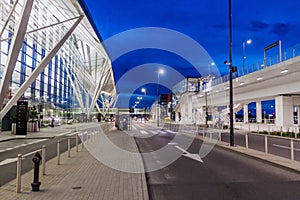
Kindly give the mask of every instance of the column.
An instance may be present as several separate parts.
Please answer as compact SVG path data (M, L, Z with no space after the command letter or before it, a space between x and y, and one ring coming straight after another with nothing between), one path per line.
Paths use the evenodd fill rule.
M192 95L188 95L187 98L187 123L192 123Z
M257 123L261 123L262 121L262 106L261 101L257 101L259 102L256 102L256 121Z
M300 126L300 106L297 106L297 116L298 122L298 126Z
M181 109L181 113L180 111L181 115L181 118L180 123L185 123L186 121L186 108L185 104L182 104Z
M249 122L248 117L249 112L248 109L248 104L244 104L243 108L244 112L244 123L248 123Z
M279 96L275 98L275 113L276 118L275 122L276 126L291 126L294 124L293 119L293 98L288 96Z

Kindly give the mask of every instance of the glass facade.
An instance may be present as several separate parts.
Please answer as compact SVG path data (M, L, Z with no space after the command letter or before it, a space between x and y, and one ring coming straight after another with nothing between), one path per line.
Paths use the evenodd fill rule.
M105 92L115 94L115 87L110 62L104 66L103 61L108 58L101 44L95 37L95 32L91 33L91 26L85 18L78 26L59 50L39 75L24 92L22 98L29 100L29 106L38 105L40 109L51 108L67 109L72 108L78 108L81 104L81 112L86 111L91 103L96 88L95 84L101 84L101 72L109 70L108 76L112 76L109 80L110 84L102 83L111 87ZM78 7L74 6L74 1L59 1L35 0L32 7L26 32L10 82L9 91L5 98L4 105L9 101L19 89L21 85L29 79L32 73L51 50L55 47L57 43L67 32L76 21L81 13L78 13ZM10 66L6 66L8 59L10 49L12 45L12 37L16 34L17 24L23 7L24 1L18 1L15 8L13 0L0 0L0 29L2 32L0 43L0 81L3 81L5 68ZM104 67L108 70L99 70ZM12 10L12 16L8 15Z

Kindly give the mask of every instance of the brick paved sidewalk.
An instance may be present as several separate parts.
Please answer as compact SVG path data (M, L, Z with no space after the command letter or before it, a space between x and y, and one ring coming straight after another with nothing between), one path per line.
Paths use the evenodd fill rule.
M81 199L85 200L90 199L98 200L101 199L109 199L122 200L120 199L137 200L148 199L148 194L145 174L138 174L121 172L107 167L90 155L86 148L82 149L80 144L79 152L75 152L75 148L72 149L71 154L71 158L67 158L67 153L61 154L61 164L57 166L56 157L46 163L46 176L40 176L41 186L41 191L37 192L31 192L31 184L33 177L33 171L28 172L22 176L22 193L16 193L15 180L1 187L0 188L0 193L1 199L26 200L38 199L47 200L53 199L58 200L66 200L70 199L74 200ZM111 141L116 144L123 144L126 148L133 152L138 152L137 147L133 138L128 136L124 133L119 131L112 131L106 134ZM141 162L136 164L140 166Z

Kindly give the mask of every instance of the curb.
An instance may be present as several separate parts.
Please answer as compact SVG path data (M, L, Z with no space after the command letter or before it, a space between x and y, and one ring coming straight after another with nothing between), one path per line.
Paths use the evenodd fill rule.
M244 155L245 156L247 156L253 158L253 159L261 161L271 165L277 167L288 170L299 173L300 171L300 170L295 169L275 162L273 162L267 159L264 159L260 157L254 156L256 155L248 154L249 153L239 151L234 149L236 147L230 148L221 144L218 144L217 142L217 146L221 148L229 150L229 151Z
M264 162L273 166L279 167L279 168L288 170L294 172L299 173L300 171L300 169L298 170L294 168L288 167L290 166L283 165L279 163L273 162L269 160L261 158L262 157L257 157L257 156L236 150L237 149L226 147L228 146L224 145L228 143L222 142L223 143L222 145L220 141L219 141L216 143L217 147L228 150L232 152L239 153L237 154L242 154L242 155L250 157L256 160L258 160ZM196 135L195 139L197 139L203 141L203 139L198 135ZM187 136L187 137L191 137L192 136L184 132L180 134Z

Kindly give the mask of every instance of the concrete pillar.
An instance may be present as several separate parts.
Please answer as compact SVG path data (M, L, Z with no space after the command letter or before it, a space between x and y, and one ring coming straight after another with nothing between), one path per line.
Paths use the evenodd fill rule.
M275 98L275 108L276 118L275 122L276 126L291 126L294 124L293 119L293 98L288 96L279 96Z
M181 118L180 122L185 123L186 121L186 105L184 104L182 104L181 109Z
M300 106L297 106L297 116L298 122L298 126L300 126Z
M210 109L211 113L212 117L211 115L212 119L212 124L215 124L216 120L217 113L216 108L217 107L211 106Z
M248 109L248 104L244 104L243 108L244 112L244 123L248 123L249 122L248 117L249 112Z
M192 113L193 115L192 110L192 95L188 95L187 100L187 123L192 123Z
M261 101L257 101L259 102L256 102L256 119L257 123L261 123L262 121L262 105Z

